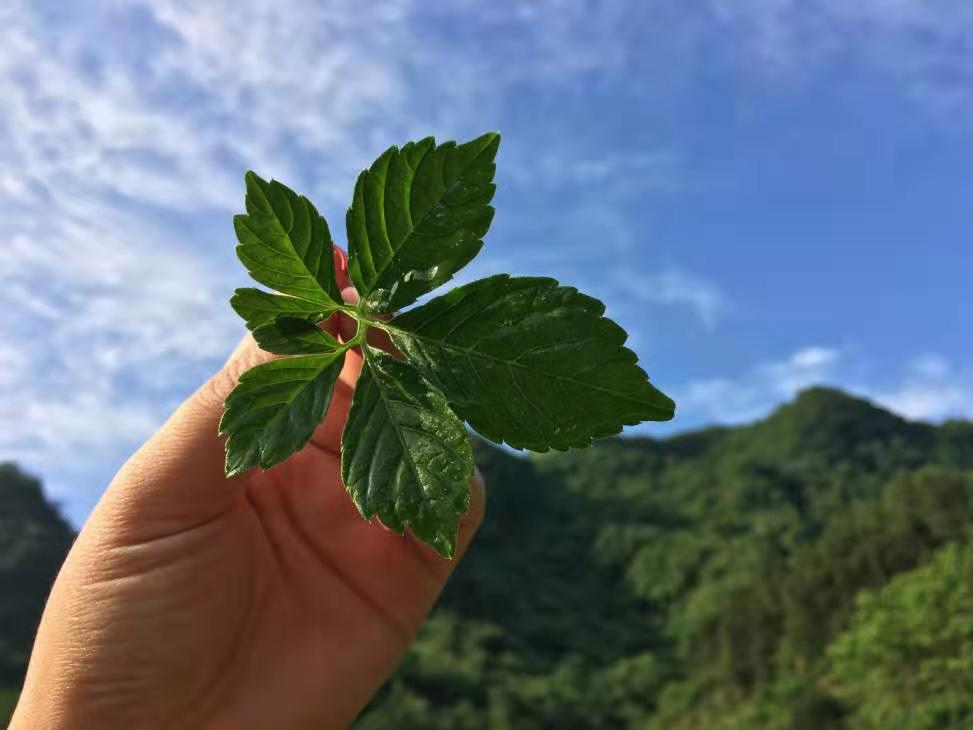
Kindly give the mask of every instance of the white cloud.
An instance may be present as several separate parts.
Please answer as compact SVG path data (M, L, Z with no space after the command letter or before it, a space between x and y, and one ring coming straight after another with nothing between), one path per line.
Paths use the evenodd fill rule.
M816 347L809 347L796 352L787 363L788 369L802 371L814 370L834 363L839 358L839 353L834 348Z
M973 30L973 5L963 0L932 2L925 0L710 0L709 6L716 20L722 25L735 58L749 60L755 72L772 77L815 77L841 63L846 76L857 66L871 74L884 75L903 95L933 113L955 111L973 101L973 47L966 41Z
M24 459L57 482L60 463L101 463L102 455L141 437L164 416L176 394L186 392L217 363L238 332L224 301L239 272L229 254L229 226L215 228L238 203L244 166L285 180L338 210L358 168L391 140L436 133L473 134L536 84L567 89L581 78L617 83L633 94L664 85L708 58L710 41L731 29L727 44L766 59L785 55L826 67L832 43L855 47L861 26L876 27L861 57L906 81L912 95L943 89L943 64L973 70L973 53L961 41L973 26L973 14L957 5L943 20L917 2L870 0L857 6L820 0L807 12L793 0L710 4L687 10L681 1L594 6L581 0L544 0L534 3L461 3L438 6L413 0L377 2L292 0L136 1L92 0L82 5L54 4L53 14L26 0L0 2L4 41L0 48L0 254L5 264L0 295L0 451ZM650 149L619 156L590 148L564 153L565 140L541 140L530 150L504 147L506 169L579 187L606 187L621 179L639 190L680 191L691 184L679 151ZM729 307L714 283L674 267L641 278L629 271L619 284L632 301L685 307L707 327L716 326ZM741 413L770 393L777 397L832 364L807 353L798 361L774 365L741 379L693 383L697 402L716 390ZM615 246L631 246L618 212L587 201L576 212ZM962 390L934 402L915 394L929 382L916 375L913 391L892 391L887 398L914 412L943 413L963 402ZM639 65L644 54L659 62L652 69ZM89 496L64 495L81 505ZM520 252L509 268L525 265Z
M799 350L783 361L760 364L755 370L756 378L770 391L782 397L788 398L805 388L832 378L839 363L841 353L834 348L811 346Z
M913 374L921 378L932 379L948 378L952 371L952 367L947 358L939 354L933 353L927 353L916 358L910 363L909 368Z
M946 358L938 354L927 354L917 358L909 364L903 379L891 388L877 390L873 395L874 399L884 404L892 410L906 417L919 420L938 421L953 417L973 418L973 378L955 370Z
M730 307L723 293L713 282L698 275L676 268L671 268L657 273L642 274L631 270L618 270L611 277L612 284L624 294L640 302L671 306L682 306L688 308L704 326L711 330Z
M599 197L614 197L649 192L679 192L693 187L694 183L683 162L671 150L635 151L624 154L612 151L596 155L580 153L576 150L566 151L549 150L516 158L506 171L513 182L526 187L552 189L597 186Z
M605 3L594 5L583 0L539 0L527 3L484 3L470 0L455 4L457 14L508 37L511 52L529 34L530 50L500 73L536 76L601 78L609 74L626 77L632 88L648 91L671 88L672 79L684 80L702 65L716 62L722 70L776 80L819 78L841 64L847 78L849 69L858 68L871 77L884 76L896 92L933 112L954 111L973 102L973 47L966 41L973 30L973 5L966 0L711 0L698 3L670 0L635 3ZM652 60L649 68L638 65L646 56Z
M973 375L956 370L941 354L924 354L907 363L898 375L886 375L887 385L863 384L860 374L862 362L847 351L830 347L813 346L804 348L781 360L758 363L737 378L714 377L691 381L675 394L680 415L699 421L729 424L746 422L765 416L775 407L791 399L803 389L817 385L831 385L868 399L904 417L917 420L938 421L953 417L973 418Z
M479 20L518 33L522 63L430 29L430 10L414 0L379 2L288 0L277 3L214 1L92 2L51 15L26 0L13 1L0 8L5 40L0 49L0 157L0 244L5 267L0 305L0 358L0 453L23 461L59 486L71 484L64 474L90 464L100 480L111 475L98 471L154 428L178 399L216 366L240 330L225 302L230 289L244 277L231 260L227 211L238 208L243 167L252 167L309 192L323 207L343 205L358 168L391 140L447 131L452 137L477 132L512 86L540 71L548 82L609 68L600 47L581 54L573 40L587 34L581 6L543 23L519 6L492 9ZM605 160L586 160L574 172L578 183L608 175ZM75 516L93 502L92 492L61 494ZM654 163L647 159L633 164L648 173ZM444 10L440 21L464 21Z
M750 421L765 415L768 409L768 400L765 393L757 384L735 381L727 378L716 377L692 381L675 392L678 419L691 418L697 421L730 424Z
M818 384L833 382L841 361L841 353L833 347L810 346L800 349L782 360L759 363L738 379L718 377L692 381L682 388L675 395L680 415L725 424L747 422L766 415L773 407L792 398L802 389Z
M0 343L0 392L13 386L22 380L29 366L29 360L24 350L10 341Z
M8 266L5 285L0 291L0 331L9 345L0 354L0 424L0 452L46 471L74 461L96 460L113 451L120 441L136 443L160 423L173 405L173 392L186 392L186 375L203 372L223 357L239 335L239 327L224 303L230 284L204 259L174 247L142 220L102 209L99 222L62 210L54 218L35 210L33 224L0 223L0 235L9 240L3 253Z
M917 420L938 421L953 417L963 417L970 418L973 413L973 389L966 385L943 383L920 383L908 383L896 390L877 394L876 399L892 410L906 417Z
M7 20L4 45L0 48L0 91L4 99L5 140L0 137L6 164L22 176L7 184L23 190L32 181L56 196L75 196L80 192L123 195L156 205L179 210L228 205L236 193L237 180L218 164L202 132L190 116L156 105L147 98L145 80L131 76L121 69L109 68L96 79L80 71L78 55L44 40L26 12Z

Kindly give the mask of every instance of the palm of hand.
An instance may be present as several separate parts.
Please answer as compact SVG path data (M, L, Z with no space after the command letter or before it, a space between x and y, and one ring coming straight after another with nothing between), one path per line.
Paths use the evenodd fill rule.
M57 667L56 684L67 688L59 706L84 709L85 717L62 717L64 727L338 727L347 725L394 666L442 588L453 565L407 535L401 536L361 519L339 480L339 438L361 361L350 351L326 419L306 449L275 469L226 480L222 472L222 444L214 435L222 401L238 374L265 357L249 341L238 350L220 376L194 396L122 469L82 532L53 591L35 651L69 657L68 665ZM475 484L471 514L461 527L459 552L467 545L482 512L482 487ZM33 661L24 695L33 683L47 687L46 667Z

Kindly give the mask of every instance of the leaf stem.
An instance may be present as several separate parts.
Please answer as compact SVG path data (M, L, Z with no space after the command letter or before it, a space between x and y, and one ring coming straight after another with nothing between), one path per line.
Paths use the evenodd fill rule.
M345 350L355 346L361 346L364 354L364 346L366 342L367 332L371 322L367 317L365 312L357 308L350 307L341 309L357 323L357 330L355 336L345 344Z

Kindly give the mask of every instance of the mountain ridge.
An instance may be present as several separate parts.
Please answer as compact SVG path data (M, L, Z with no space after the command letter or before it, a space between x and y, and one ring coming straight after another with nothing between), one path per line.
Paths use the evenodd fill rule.
M901 704L904 692L870 695L872 684L851 681L862 671L835 647L847 647L851 629L866 631L875 609L861 597L889 586L903 596L913 573L926 582L940 578L947 555L965 554L973 521L973 421L957 420L937 425L908 421L864 399L816 386L750 425L709 427L660 439L639 435L604 439L589 449L556 454L516 455L475 439L474 450L487 485L487 513L480 533L451 579L435 611L396 672L359 719L361 728L616 728L738 730L756 727L775 729L871 730L861 708ZM46 593L74 534L35 479L9 464L0 469L0 684L18 684ZM959 703L949 716L973 719L973 708Z

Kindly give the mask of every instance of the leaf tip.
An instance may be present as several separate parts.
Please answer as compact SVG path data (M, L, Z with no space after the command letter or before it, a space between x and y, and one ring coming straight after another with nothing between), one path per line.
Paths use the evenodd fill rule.
M483 150L490 150L491 154L495 154L499 146L501 139L501 133L497 130L493 130L485 133L475 140L481 142Z
M668 421L674 418L677 406L674 400L657 389L655 389L656 402L655 407L658 416L652 420L661 421Z
M224 467L224 472L227 479L228 479L238 476L246 471L249 467L244 463L232 460L230 455L228 452Z
M456 551L455 539L445 541L445 539L437 549L437 552L444 558L448 560L454 560Z

